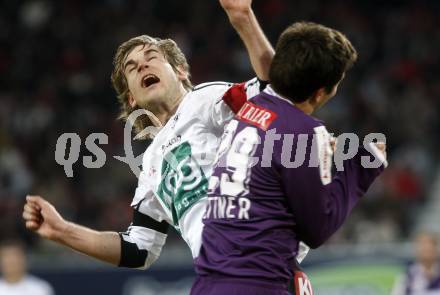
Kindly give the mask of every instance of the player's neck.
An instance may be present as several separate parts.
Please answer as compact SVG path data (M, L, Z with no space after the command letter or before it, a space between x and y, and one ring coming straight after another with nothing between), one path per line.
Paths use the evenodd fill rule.
M301 103L296 103L295 105L301 110L308 115L310 115L328 102L331 97L335 94L327 94L326 90L324 88L320 88L311 95L308 99Z
M303 112L308 115L311 115L314 111L315 109L313 105L307 100L307 101L300 103L295 103L295 106Z
M175 98L168 101L160 104L156 104L153 112L160 122L162 126L157 126L158 122L155 122L155 120L152 120L153 125L155 125L156 127L160 127L165 125L172 116L174 115L187 92L188 91L184 90L178 93Z

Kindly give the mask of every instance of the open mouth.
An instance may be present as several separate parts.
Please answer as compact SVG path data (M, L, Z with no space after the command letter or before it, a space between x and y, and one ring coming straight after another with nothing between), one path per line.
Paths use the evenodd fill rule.
M152 74L149 74L144 77L143 76L142 83L141 82L142 86L143 87L147 88L153 85L157 83L161 81L160 80L156 75Z

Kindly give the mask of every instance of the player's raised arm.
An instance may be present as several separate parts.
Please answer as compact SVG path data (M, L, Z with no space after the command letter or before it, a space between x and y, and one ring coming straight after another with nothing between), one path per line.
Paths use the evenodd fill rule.
M268 74L270 65L274 54L274 50L262 30L251 7L252 0L219 0L220 4L226 12L232 25L243 41L249 54L250 60L257 77L261 80L266 81L269 79Z

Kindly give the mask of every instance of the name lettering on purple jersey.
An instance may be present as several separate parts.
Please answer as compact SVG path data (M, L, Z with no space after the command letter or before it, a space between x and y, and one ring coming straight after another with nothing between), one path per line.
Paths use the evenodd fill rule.
M247 198L243 197L239 197L213 196L215 197L210 196L208 199L208 203L207 208L205 214L203 218L206 219L225 219L225 218L229 219L233 218L240 219L249 219L249 210L251 207L251 201Z
M273 121L276 119L277 115L276 113L260 106L258 106L248 101L242 107L235 117L240 120L246 122L263 130L266 131Z
M223 149L222 154L226 153L226 169L218 176L213 174L209 180L208 191L209 196L207 208L203 219L229 219L233 218L240 219L249 219L249 211L251 207L251 201L244 196L249 194L249 168L253 165L253 160L252 156L255 154L257 146L260 142L260 138L255 127L248 126L236 134L236 130L238 125L238 121L232 120L227 128L228 134L223 139L219 149ZM224 143L228 143L226 148Z

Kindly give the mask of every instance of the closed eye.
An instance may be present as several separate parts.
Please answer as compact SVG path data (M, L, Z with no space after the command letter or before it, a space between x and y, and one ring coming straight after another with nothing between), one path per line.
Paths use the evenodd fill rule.
M137 61L136 63L135 61L131 59L127 61L124 66L124 71L128 71L128 73L129 73L135 69L136 69L137 65Z
M158 55L159 53L156 49L152 48L149 49L144 52L144 56L148 59L146 60L149 61L157 57L157 53Z

